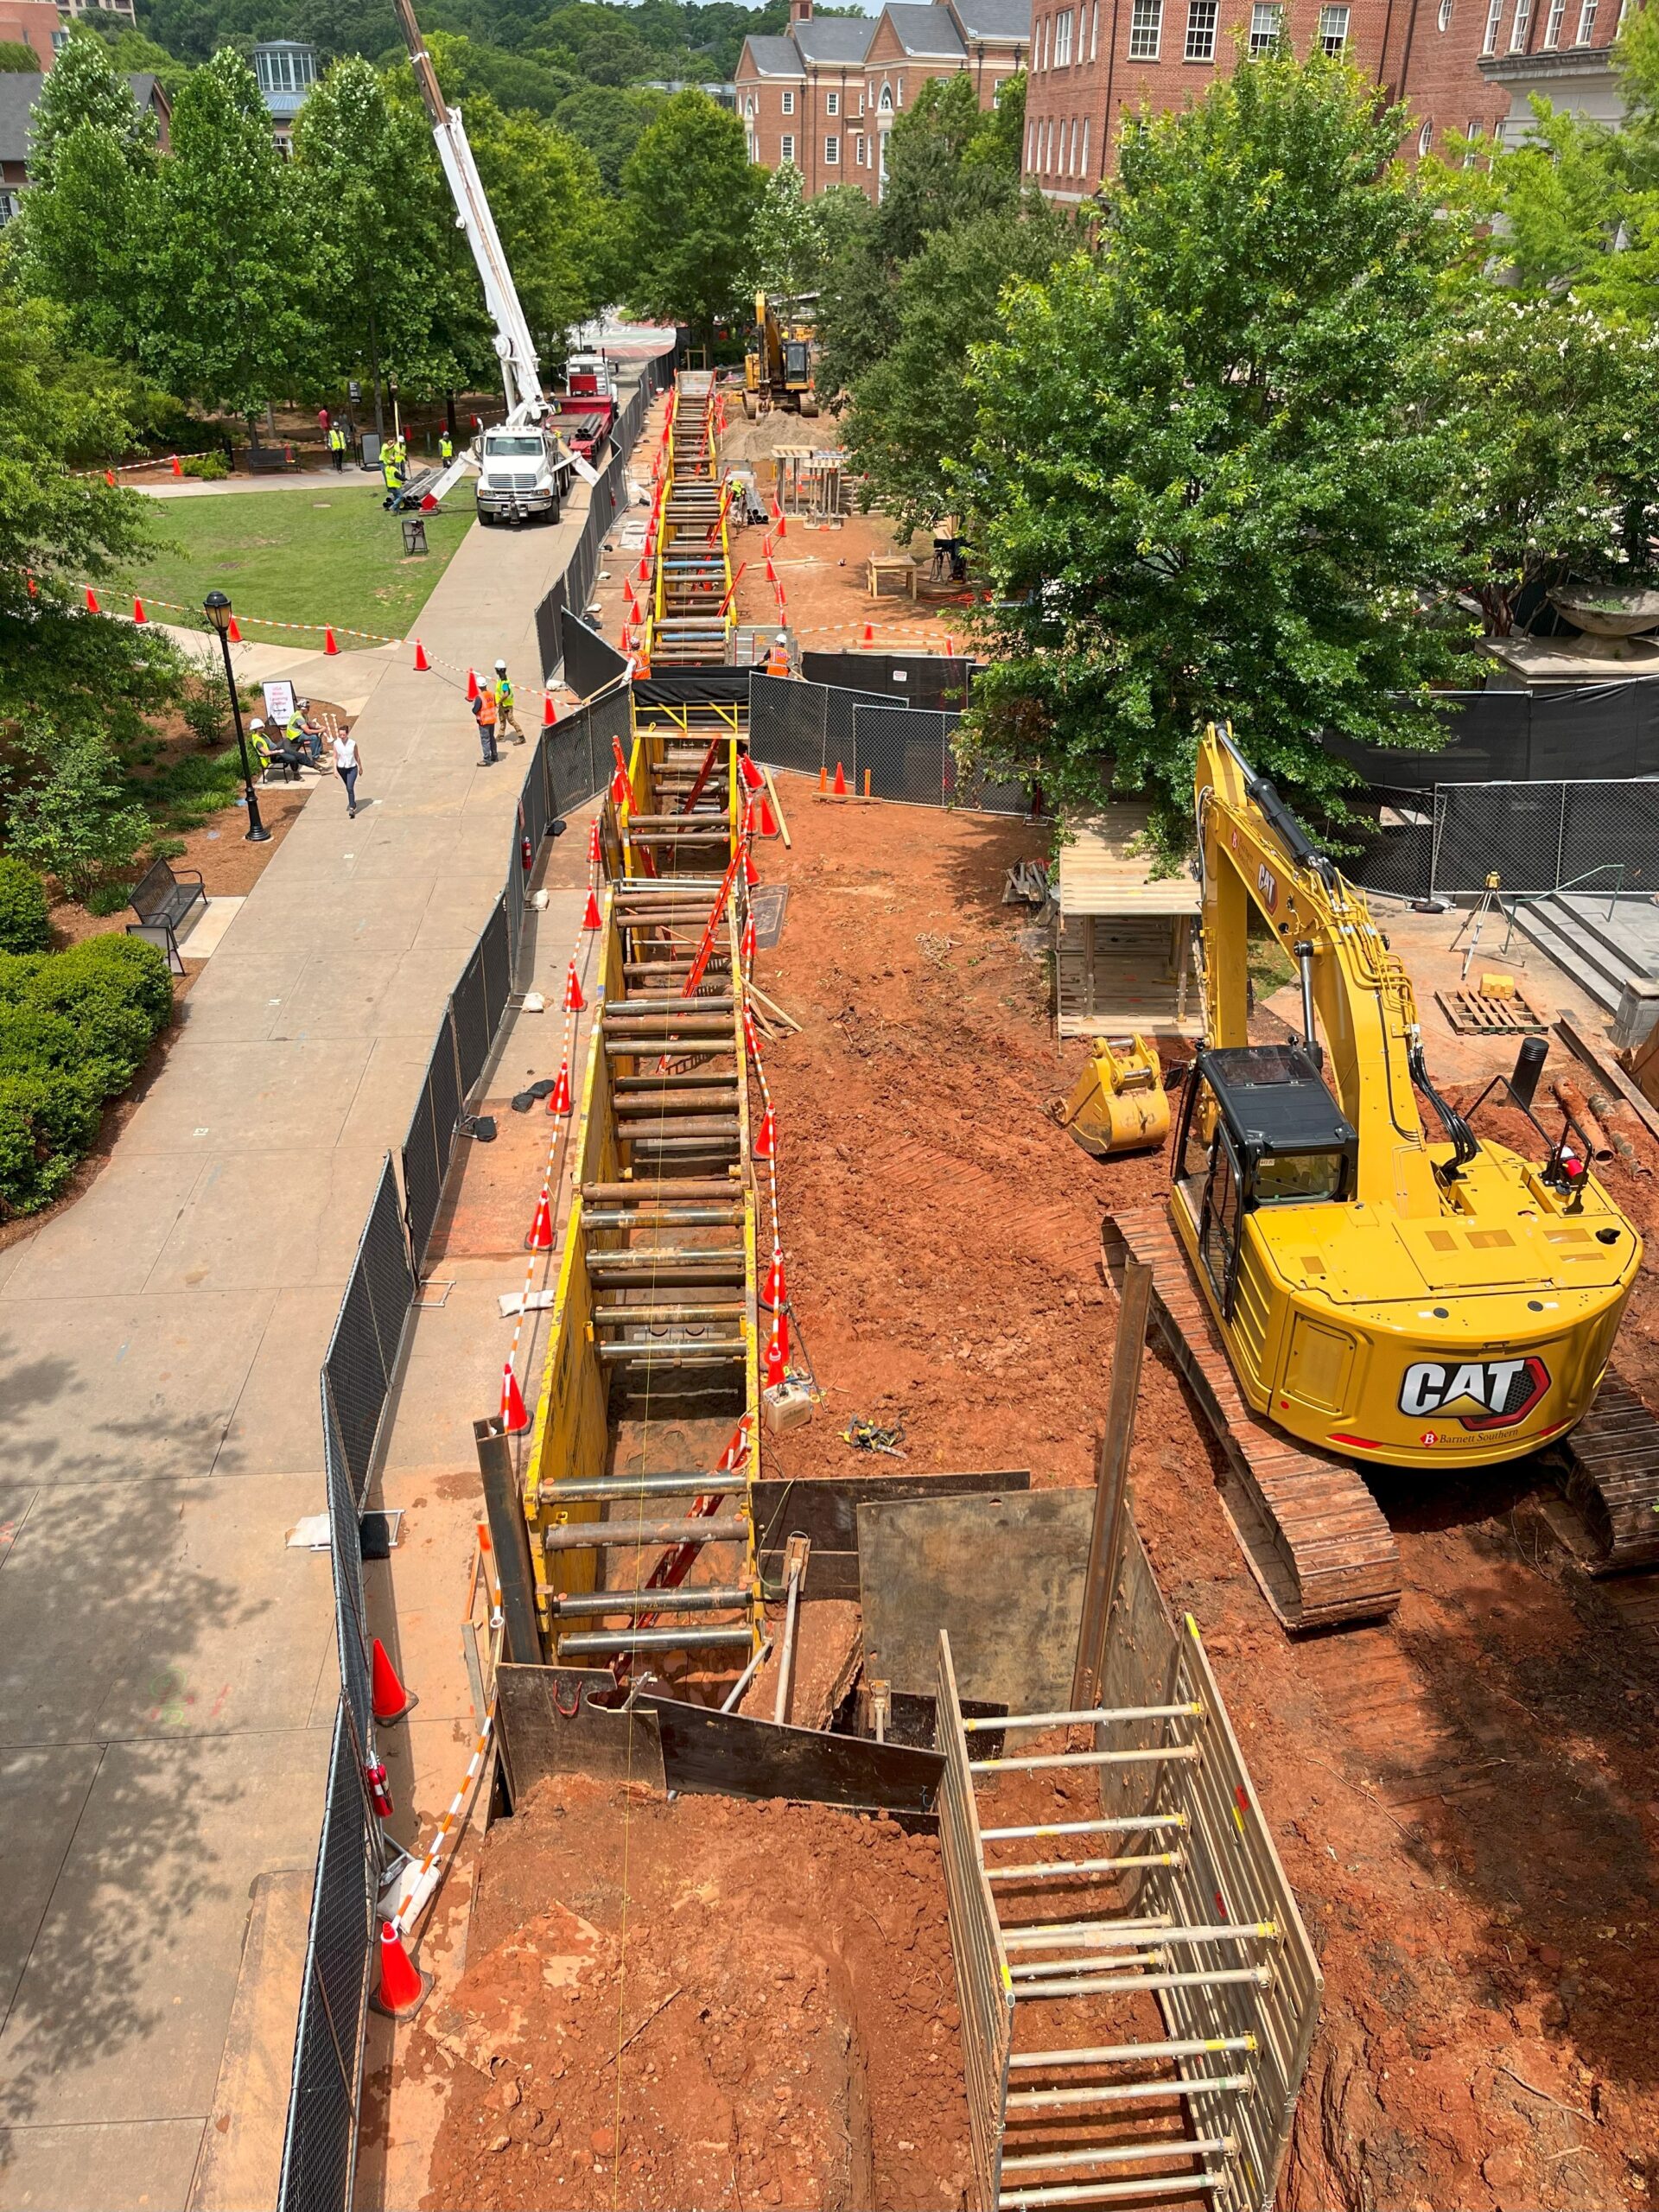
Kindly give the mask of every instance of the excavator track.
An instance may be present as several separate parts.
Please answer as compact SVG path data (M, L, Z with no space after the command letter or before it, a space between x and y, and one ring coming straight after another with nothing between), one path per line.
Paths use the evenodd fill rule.
M1659 1421L1616 1370L1607 1375L1589 1412L1563 1440L1568 1500L1581 1514L1598 1554L1590 1563L1591 1573L1601 1575L1659 1566Z
M1239 1390L1212 1319L1192 1281L1186 1262L1163 1209L1154 1205L1107 1217L1102 1226L1107 1268L1119 1280L1125 1258L1132 1257L1152 1269L1154 1312L1175 1360L1224 1451L1226 1466L1220 1494L1247 1563L1275 1614L1287 1630L1300 1631L1388 1617L1402 1595L1401 1564L1393 1535L1367 1484L1352 1464L1297 1443L1253 1413Z

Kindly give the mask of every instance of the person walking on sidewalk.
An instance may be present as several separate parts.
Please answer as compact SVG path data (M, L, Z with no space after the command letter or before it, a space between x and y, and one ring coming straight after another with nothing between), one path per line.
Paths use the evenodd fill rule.
M483 765L495 765L498 760L497 736L499 713L495 692L489 684L480 686L473 710L479 727Z
M357 810L356 787L361 763L358 745L348 727L341 724L334 741L333 753L334 767L345 787L348 801L348 819L354 819Z
M504 659L498 659L495 664L496 682L494 688L497 703L499 734L512 736L521 746L526 742L525 735L518 722L514 709L515 693L507 673L507 664Z

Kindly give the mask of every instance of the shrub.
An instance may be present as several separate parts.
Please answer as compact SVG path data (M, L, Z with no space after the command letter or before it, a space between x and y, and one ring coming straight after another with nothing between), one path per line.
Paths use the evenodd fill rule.
M183 476L206 480L220 480L231 474L221 451L212 451L191 455L181 460L181 467Z
M0 951L27 954L46 950L50 943L48 909L43 882L22 860L9 855L0 858Z
M226 741L230 734L229 715L223 687L194 682L180 704L182 716L200 747L213 748Z
M14 1215L31 1212L49 1203L60 1191L97 1132L101 1101L77 1076L38 1070L23 1072L0 1071L0 1204Z
M132 886L117 879L93 887L88 893L84 902L89 912L101 918L106 918L122 911L129 904Z
M70 896L79 899L112 874L130 866L150 827L144 810L129 801L118 766L99 739L77 733L65 737L46 763L44 776L16 791L10 800L10 832L11 844L23 859L54 874Z
M137 1007L148 1020L152 1034L168 1020L172 1008L172 986L166 955L153 944L120 933L106 933L87 938L44 963L28 995L34 1002L57 1006L72 1014L96 1000L124 1001Z
M27 996L30 982L44 963L42 956L16 954L0 952L0 1006L19 1003Z

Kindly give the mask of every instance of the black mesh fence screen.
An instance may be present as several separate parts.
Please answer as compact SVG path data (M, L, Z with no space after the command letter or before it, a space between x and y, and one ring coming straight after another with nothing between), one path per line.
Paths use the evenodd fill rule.
M832 780L837 765L842 766L850 789L856 782L856 754L855 718L861 709L893 711L890 699L835 687L823 687L824 748L823 762ZM753 746L753 724L750 741Z
M493 912L480 942L483 957L486 1039L493 1041L505 1013L512 986L512 950L506 899L504 895Z
M750 675L750 745L757 758L774 767L817 776L825 761L824 706L827 694L825 686L755 673ZM764 742L756 742L756 728L764 729Z
M350 1274L324 1364L337 1417L353 1497L360 1499L365 1489L372 1464L374 1442L385 1400L386 1380L366 1276L360 1262L360 1257Z
M483 943L480 937L452 996L451 1007L456 1039L458 1065L463 1099L469 1096L487 1060L490 1041L485 985Z
M877 798L914 804L943 805L944 795L944 717L938 712L887 705L856 708L853 715L854 767L857 789Z
M625 657L595 630L567 608L563 620L561 631L567 685L582 698L588 697L626 676L628 664Z
M410 1243L416 1272L423 1267L441 1200L460 1111L461 1099L451 1015L446 1008L403 1149L403 1176Z
M346 1452L327 1370L320 1377L326 1489L330 1522L331 1558L337 1620L337 1643L343 1697L359 1741L367 1741L372 1732L372 1681L362 1578L357 1491Z
M361 1243L359 1262L367 1285L383 1367L389 1387L395 1372L404 1329L417 1287L411 1268L392 1160L388 1154Z
M532 747L531 764L521 793L521 825L524 835L529 838L533 868L549 820L545 761L539 732L531 732L530 741Z
M548 687L554 682L560 667L563 651L562 622L565 595L565 580L562 576L543 598L537 609L536 626L542 684Z
M1659 893L1659 784L1645 779L1444 784L1432 790L1373 789L1376 827L1353 834L1364 849L1342 862L1355 881L1371 891L1408 897L1450 897L1478 893L1495 874L1502 894L1540 896L1560 889Z
M809 773L842 772L849 789L862 792L868 773L870 795L904 803L970 807L988 812L1018 814L1030 812L1032 801L1021 785L996 784L979 775L960 776L950 739L961 718L958 711L908 705L891 696L756 674L750 675L749 744L756 759L774 766ZM837 664L851 656L820 656L820 659ZM946 661L938 666L949 671L963 664Z
M1433 887L1453 893L1480 888L1489 873L1497 872L1504 890L1550 891L1559 884L1562 785L1551 783L1454 785L1436 789Z
M1342 855L1340 864L1353 881L1375 891L1410 898L1427 897L1431 890L1434 843L1434 803L1433 792L1404 789L1376 791L1370 795L1376 807L1375 823L1344 827L1339 834L1342 842L1359 847L1357 853Z

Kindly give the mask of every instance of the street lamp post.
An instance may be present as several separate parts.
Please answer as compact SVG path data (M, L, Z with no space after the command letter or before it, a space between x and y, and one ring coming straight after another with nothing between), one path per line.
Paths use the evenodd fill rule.
M254 781L251 775L237 689L229 650L229 629L232 611L232 602L226 595L216 589L207 594L203 608L220 642L245 790L249 824L245 842L268 842L271 834L261 820Z

